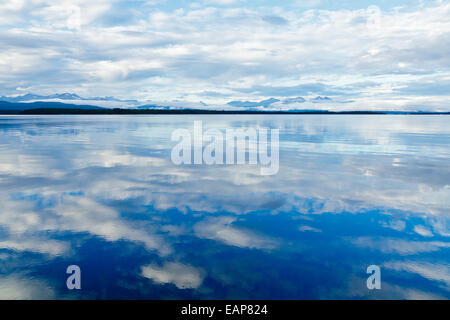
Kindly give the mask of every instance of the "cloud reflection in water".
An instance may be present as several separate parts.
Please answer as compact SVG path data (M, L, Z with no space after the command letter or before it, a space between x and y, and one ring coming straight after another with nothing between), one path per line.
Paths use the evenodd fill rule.
M0 279L1 298L8 292L19 298L239 298L379 298L450 297L448 282L450 171L448 166L450 133L446 117L420 116L188 116L23 117L0 117L0 199L2 203L0 218L0 253L3 275ZM280 172L275 176L259 176L259 168L245 165L233 166L175 166L170 162L171 131L178 128L189 128L200 118L206 128L217 128L258 126L280 129ZM73 262L80 265L86 278L82 292L72 293L65 289L65 268ZM365 286L365 267L374 263L384 266L383 280L385 284L381 293L369 292ZM33 290L38 284L47 290ZM34 294L23 295L25 288Z

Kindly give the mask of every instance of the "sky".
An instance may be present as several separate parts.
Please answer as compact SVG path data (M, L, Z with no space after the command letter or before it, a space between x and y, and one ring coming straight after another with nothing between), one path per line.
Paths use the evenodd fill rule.
M295 0L290 1L252 0L204 0L194 1L174 0L97 0L2 0L0 7L0 96L18 96L30 93L45 95L68 92L85 97L113 96L119 99L132 99L162 105L213 108L231 107L285 110L294 109L361 110L405 110L450 111L450 0L369 1Z

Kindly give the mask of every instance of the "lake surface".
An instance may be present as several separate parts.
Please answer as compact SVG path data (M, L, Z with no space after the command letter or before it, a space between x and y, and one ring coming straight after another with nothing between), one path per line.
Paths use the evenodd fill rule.
M227 116L141 116L0 116L0 298L37 299L382 299L450 299L450 116L275 115ZM177 144L171 140L172 131L181 128L192 129L195 120L202 120L204 128L267 128L280 130L279 172L274 176L261 176L259 165L175 165L171 160L171 150ZM68 290L66 269L71 264L81 268L81 290ZM368 290L366 283L369 265L378 265L381 271L381 290Z

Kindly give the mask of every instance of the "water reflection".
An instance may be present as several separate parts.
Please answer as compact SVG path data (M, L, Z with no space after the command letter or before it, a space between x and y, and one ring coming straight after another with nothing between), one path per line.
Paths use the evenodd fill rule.
M75 116L0 117L0 285L0 298L48 299L61 298L84 299L170 299L179 298L202 299L244 299L441 298L450 298L449 220L450 178L450 130L447 117L435 116ZM258 167L246 165L220 166L174 166L170 160L171 132L178 128L191 128L195 120L202 120L206 128L261 127L280 128L280 170L276 176L260 176ZM82 270L82 290L74 292L66 289L66 266L78 264ZM366 286L366 267L377 263L382 269L382 291L369 291Z

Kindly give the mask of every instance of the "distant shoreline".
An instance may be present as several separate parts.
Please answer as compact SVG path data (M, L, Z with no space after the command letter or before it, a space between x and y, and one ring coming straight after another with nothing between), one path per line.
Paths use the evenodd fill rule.
M395 111L322 111L318 110L292 111L254 111L246 110L240 111L218 110L185 109L175 110L141 109L77 109L55 108L37 108L39 109L17 110L0 110L0 115L193 115L255 115L259 114L264 115L450 115L450 112L417 112Z

